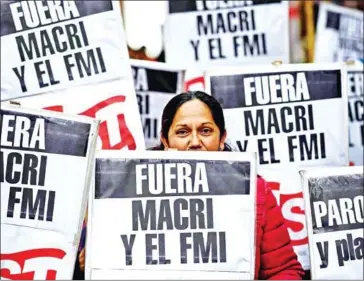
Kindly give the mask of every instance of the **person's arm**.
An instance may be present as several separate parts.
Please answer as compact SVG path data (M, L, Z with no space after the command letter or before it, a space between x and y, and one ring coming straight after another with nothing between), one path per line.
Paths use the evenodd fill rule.
M259 274L261 279L270 280L301 280L304 274L301 264L297 261L297 256L293 249L287 228L284 222L284 219L281 212L281 208L277 204L276 200L270 189L267 189L265 204L265 221L263 229L263 235L261 245L261 266Z

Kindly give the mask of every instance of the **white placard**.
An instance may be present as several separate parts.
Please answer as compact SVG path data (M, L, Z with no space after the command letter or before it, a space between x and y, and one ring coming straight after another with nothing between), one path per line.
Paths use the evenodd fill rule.
M319 165L348 165L348 151L347 82L346 70L344 65L334 64L297 64L293 65L238 67L207 71L205 78L207 92L212 94L223 105L228 140L240 151L256 152L259 156L258 165L258 171L268 182L282 208L282 213L285 219L295 251L304 269L310 269L307 232L305 228L303 196L298 172L300 168Z
M364 206L363 191L364 187L363 182L363 166L356 167L324 167L305 170L301 172L305 201L307 220L307 226L311 257L311 276L313 280L326 280L331 279L344 280L361 280L363 276L363 246L364 240L363 233L363 212Z
M131 64L134 81L134 86L137 96L139 111L141 117L146 148L158 145L160 142L161 120L164 107L173 96L182 92L183 80L183 71L180 69L174 68L167 64L163 63L138 60L130 60Z
M251 1L210 1L190 0L188 1L169 1L169 14L166 19L164 29L164 39L166 62L175 64L184 68L195 66L203 67L220 65L268 63L277 60L289 63L289 6L287 1L273 0L264 2L259 0Z
M98 121L87 117L70 117L66 115L47 111L24 109L2 105L1 112L1 252L1 278L18 280L49 279L72 279L73 271L82 223L86 206L92 171L91 167L94 159Z
M316 33L315 45L314 62L332 62L363 59L364 58L363 51L363 36L364 16L362 11L333 4L322 1L319 4L319 9Z
M119 1L102 0L96 1L82 1L78 0L62 1L12 1L1 1L1 88L1 100L5 100L63 89L83 84L95 83L130 75L130 70L120 66L128 63L128 56L120 9Z
M90 199L92 214L89 224L87 241L86 278L141 279L159 278L167 280L188 279L253 279L255 263L255 226L256 184L255 155L246 153L214 152L207 153L199 152L190 153L186 152L156 151L136 152L130 151L122 152L100 151L96 157L95 186L92 190L93 195Z

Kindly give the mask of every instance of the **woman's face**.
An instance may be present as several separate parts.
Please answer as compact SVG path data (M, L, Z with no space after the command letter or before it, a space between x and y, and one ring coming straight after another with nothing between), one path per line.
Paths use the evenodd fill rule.
M168 140L162 136L161 140L166 149L176 149L182 151L190 150L211 151L217 151L224 148L224 144L226 137L226 132L220 138L220 131L214 121L209 108L206 104L197 99L195 99L185 103L178 109L168 132Z

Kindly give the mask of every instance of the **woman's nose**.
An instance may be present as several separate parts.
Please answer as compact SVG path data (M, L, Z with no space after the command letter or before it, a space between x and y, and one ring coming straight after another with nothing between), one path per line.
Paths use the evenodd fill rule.
M197 133L193 133L191 137L190 143L190 147L192 148L201 147L201 141Z

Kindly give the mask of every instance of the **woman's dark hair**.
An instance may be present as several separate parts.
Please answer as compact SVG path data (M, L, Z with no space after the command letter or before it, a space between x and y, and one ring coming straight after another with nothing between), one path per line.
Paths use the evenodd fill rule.
M222 108L220 104L213 96L209 95L204 92L200 91L189 91L177 95L170 100L165 107L163 111L161 125L161 135L168 140L168 132L173 121L175 115L178 109L185 103L192 100L197 99L206 104L209 108L212 115L213 119L220 131L220 137L222 137L225 131L225 122ZM148 150L164 150L164 146L162 142L159 145L151 148ZM225 143L223 151L232 151L231 147Z

